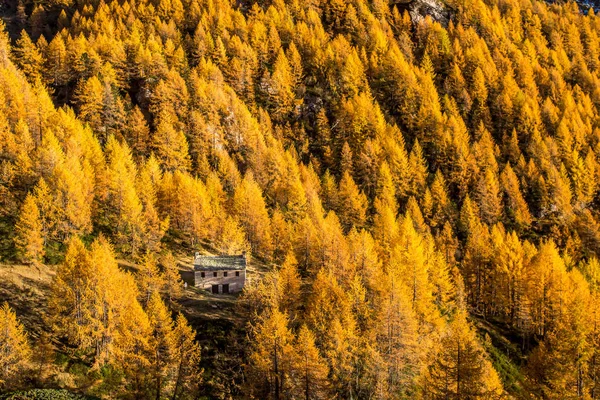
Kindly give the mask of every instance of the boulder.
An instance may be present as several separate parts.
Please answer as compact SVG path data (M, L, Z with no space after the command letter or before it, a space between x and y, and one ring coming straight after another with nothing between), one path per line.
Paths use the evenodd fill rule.
M399 9L404 10L402 9L408 10L410 16L413 22L417 23L424 19L428 15L435 21L439 22L443 26L446 28L452 16L450 9L443 3L439 0L391 0L391 5L396 5Z

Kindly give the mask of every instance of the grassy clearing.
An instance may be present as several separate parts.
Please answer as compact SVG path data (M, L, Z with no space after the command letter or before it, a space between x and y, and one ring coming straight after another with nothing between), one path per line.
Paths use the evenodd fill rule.
M56 267L43 265L37 267L26 265L10 265L0 264L0 303L6 301L16 311L17 315L26 328L29 333L33 338L37 338L41 332L47 330L44 320L46 313L47 301L47 297L50 292L51 283L56 271Z

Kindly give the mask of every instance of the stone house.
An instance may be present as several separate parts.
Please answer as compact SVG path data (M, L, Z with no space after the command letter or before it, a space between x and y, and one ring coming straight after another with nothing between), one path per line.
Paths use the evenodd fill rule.
M195 286L209 291L214 294L224 294L240 292L244 288L246 277L246 254L229 256L225 255L219 256L208 256L196 254L194 260L194 276Z

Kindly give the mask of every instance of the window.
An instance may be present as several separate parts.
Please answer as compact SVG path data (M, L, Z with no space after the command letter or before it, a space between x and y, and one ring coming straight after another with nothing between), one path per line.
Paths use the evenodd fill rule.
M235 276L239 277L240 276L240 272L238 271L236 271Z
M205 278L205 272L201 272L201 278Z
M217 272L213 272L213 277L217 277Z
M228 272L226 270L223 274L224 277L227 277L228 276Z

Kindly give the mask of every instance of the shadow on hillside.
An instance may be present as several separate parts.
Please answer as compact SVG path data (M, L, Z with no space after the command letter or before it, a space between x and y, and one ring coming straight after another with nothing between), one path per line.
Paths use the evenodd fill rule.
M184 282L188 284L189 287L193 287L194 285L194 273L193 271L185 270L180 270L182 269L179 270L181 277L181 278Z
M43 331L47 329L44 320L47 308L47 295L50 291L50 287L51 279L48 274L48 271L41 270L35 271L34 266L32 271L25 271L25 275L22 270L28 266L0 266L0 303L7 302L15 311L19 319L34 336L38 336Z

